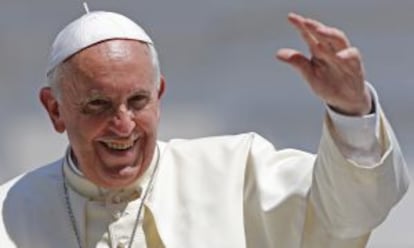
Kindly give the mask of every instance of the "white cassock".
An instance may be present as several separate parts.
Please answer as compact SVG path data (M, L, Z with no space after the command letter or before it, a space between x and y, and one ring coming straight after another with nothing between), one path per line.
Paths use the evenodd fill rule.
M172 140L168 142L158 142L160 160L154 159L146 175L128 188L114 192L96 187L82 176L71 163L68 157L21 176L0 187L1 214L0 223L0 248L73 248L78 246L64 196L62 170L66 176L69 187L70 204L83 247L128 247L142 193L148 185L151 170L158 166L134 239L132 247L171 248L265 248L269 247L292 248L357 248L364 247L373 228L380 224L407 190L408 180L405 163L393 133L377 104L377 136L373 146L362 143L368 142L366 130L370 130L367 120L356 118L357 126L342 127L347 121L332 124L332 112L325 120L320 146L317 156L297 150L276 150L268 141L254 133L231 136L211 137L192 140ZM345 128L349 134L340 138L341 129ZM335 116L336 120L347 117Z

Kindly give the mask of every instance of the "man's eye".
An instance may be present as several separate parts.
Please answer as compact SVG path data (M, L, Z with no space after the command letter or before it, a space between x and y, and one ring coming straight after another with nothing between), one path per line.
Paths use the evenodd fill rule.
M101 99L96 99L91 101L87 104L90 106L97 106L97 107L101 106L105 106L109 104L108 101Z
M135 96L130 99L129 98L128 104L130 108L137 110L141 109L146 106L149 101L149 97L145 96Z
M102 99L94 99L96 100L89 101L84 108L84 111L82 112L89 113L99 113L104 111L110 108L111 106L110 102L106 100Z

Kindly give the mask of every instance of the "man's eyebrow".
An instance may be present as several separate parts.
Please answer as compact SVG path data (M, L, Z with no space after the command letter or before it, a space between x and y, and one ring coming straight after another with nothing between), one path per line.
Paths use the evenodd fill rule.
M138 89L140 90L132 91L128 98L140 95L144 95L147 96L151 95L151 91L144 89Z

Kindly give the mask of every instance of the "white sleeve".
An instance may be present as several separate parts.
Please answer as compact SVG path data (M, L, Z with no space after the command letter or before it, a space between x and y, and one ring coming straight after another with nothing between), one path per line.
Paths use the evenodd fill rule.
M375 112L361 117L349 116L343 115L336 112L327 105L327 113L332 122L334 131L332 135L335 142L339 150L345 158L366 166L373 165L379 162L381 158L381 146L379 142L379 119L380 107L377 94L374 88L369 84L367 84L370 90L373 100L374 107Z
M345 121L333 122L334 117L328 115L324 124L321 141L313 173L313 180L310 195L310 201L315 211L318 220L322 223L325 230L335 237L348 238L358 237L368 233L385 219L391 209L402 197L408 188L409 180L406 165L397 140L376 99L376 113L374 119L367 117L357 118L338 116L342 119L350 118L351 122Z

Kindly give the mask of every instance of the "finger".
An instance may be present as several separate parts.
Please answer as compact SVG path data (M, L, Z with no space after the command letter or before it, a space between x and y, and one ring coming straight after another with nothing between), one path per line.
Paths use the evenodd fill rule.
M341 50L345 49L351 46L350 42L346 35L342 30L332 27L326 25L316 20L309 18L305 18L305 25L308 29L312 36L316 38L318 42L322 43L325 51L328 52L332 52L336 53Z
M312 71L312 66L310 60L305 56L301 53L293 49L287 48L283 48L278 51L276 55L277 58L282 61L289 64L293 67L298 70L307 78L311 75Z
M337 53L337 55L338 59L344 62L353 68L355 68L357 69L362 67L362 60L361 55L359 51L356 47L350 47L348 48L343 50Z
M324 52L332 52L336 53L339 49L337 49L334 45L329 42L331 41L321 33L320 34L320 30L323 30L327 27L323 24L313 19L307 18L304 21L304 25L305 25L308 31L318 42L319 43L321 43L323 48Z
M329 42L334 47L336 52L350 47L351 45L349 40L346 35L343 31L336 28L326 26L317 29L316 32L315 37L316 35L319 39L323 39Z
M290 13L288 17L289 20L300 33L307 44L312 55L314 57L321 59L327 60L332 59L331 57L335 55L333 54L332 53L332 49L328 47L328 45L321 42L313 35L308 25L306 25L307 21L307 19L302 16L299 15L294 13ZM315 25L319 25L315 23Z
M289 22L298 30L304 40L308 45L310 48L315 46L317 44L317 40L311 34L307 29L305 25L305 18L295 13L289 13L288 18Z

